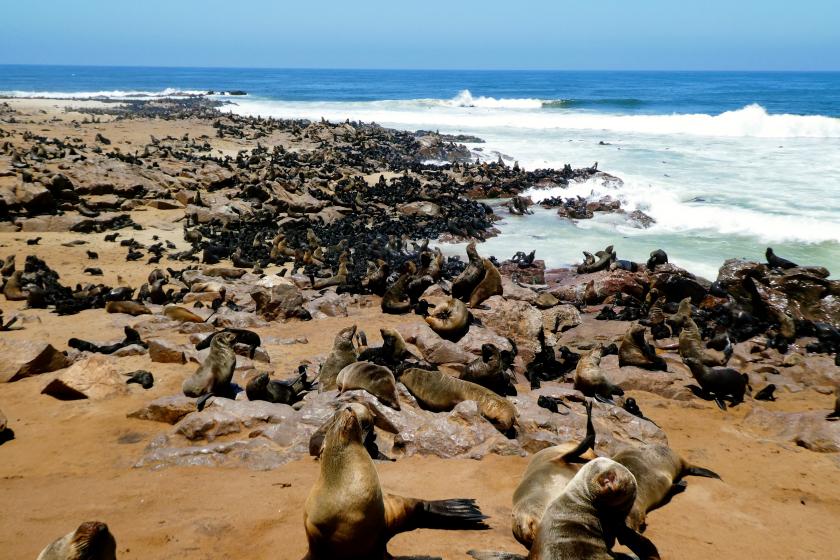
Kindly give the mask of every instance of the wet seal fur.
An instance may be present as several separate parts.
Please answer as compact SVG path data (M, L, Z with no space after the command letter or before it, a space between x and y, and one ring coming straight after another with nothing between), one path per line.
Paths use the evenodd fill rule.
M308 543L308 552L304 560L351 560L355 559L382 560L390 557L387 552L387 542L396 534L420 528L459 529L483 529L485 517L472 500L425 501L383 493L375 466L363 444L364 435L361 423L353 406L347 406L337 412L325 435L320 461L320 473L304 505L304 526Z
M436 412L445 411L450 411L458 404L463 401L472 400L476 402L483 417L487 419L503 432L509 432L514 426L517 416L517 409L511 402L488 389L477 384L452 377L436 370L427 370L416 368L412 368L405 371L399 379L423 407Z
M319 373L319 390L323 391L335 389L338 375L343 368L357 361L358 355L355 347L353 341L357 328L356 324L339 331L334 340L333 349L321 367Z
M646 328L637 323L633 323L623 337L619 346L619 367L633 366L645 369L667 371L667 366L664 359L656 355L655 348L645 340L645 336Z
M360 389L365 390L384 404L396 410L400 410L400 406L396 386L396 381L391 370L384 366L365 361L360 361L348 365L341 370L337 377L337 386L340 394L350 390Z
M500 273L490 260L486 258L482 260L484 270L484 274L482 279L472 292L469 299L469 308L476 308L489 298L495 295L503 295L502 281Z
M232 345L236 335L229 332L223 332L214 336L208 356L195 372L182 383L182 392L189 397L198 398L196 404L199 411L203 409L210 396L233 398L231 383L236 363L236 357Z
M600 363L604 349L600 344L581 356L575 369L574 388L580 391L586 396L595 398L600 401L611 403L613 395L624 395L624 390L610 382L600 368Z
M116 541L105 523L93 521L83 523L74 531L56 540L45 548L38 556L36 560L116 560Z
M691 465L669 447L664 445L644 445L621 450L612 459L628 468L636 478L637 486L636 499L627 519L628 526L637 531L643 531L646 524L646 514L669 503L673 496L685 490L686 484L682 479L687 476L696 476L720 479L718 474L708 469Z

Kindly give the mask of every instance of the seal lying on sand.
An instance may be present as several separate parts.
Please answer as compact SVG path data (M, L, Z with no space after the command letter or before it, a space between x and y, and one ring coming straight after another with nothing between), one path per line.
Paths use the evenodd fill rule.
M560 495L584 462L595 458L594 452L585 453L594 449L595 433L591 418L591 402L586 401L587 419L586 438L577 445L570 443L549 447L534 454L513 496L512 525L514 537L529 550L536 537L540 522L549 505Z
M405 371L399 379L420 404L425 408L434 411L450 411L459 403L470 399L477 403L481 414L503 432L508 432L513 428L517 415L517 409L511 402L488 389L479 385L450 376L436 370L427 370L416 368L412 368Z
M627 518L627 523L633 530L644 531L646 514L651 511L667 504L674 495L685 490L685 482L681 480L686 476L697 476L720 479L718 474L708 469L691 465L670 448L664 445L644 445L619 451L612 459L628 468L636 478L637 486L636 498L632 509Z
M356 324L339 331L334 340L333 348L326 360L322 365L319 372L319 391L331 390L336 388L336 382L339 372L348 365L357 361L358 356L353 341L357 328Z
M198 411L203 410L207 400L212 396L233 398L233 392L230 384L236 364L236 358L232 345L236 335L228 332L223 332L214 336L208 356L195 373L186 379L181 386L185 396L198 398L196 404Z
M646 329L637 323L633 323L622 338L619 348L619 367L633 366L651 370L656 370L667 371L667 366L664 359L656 355L656 349L645 340L645 335Z
M722 410L727 409L723 399L729 400L732 407L742 402L748 386L749 380L747 374L743 374L732 368L717 367L713 368L708 367L698 359L693 357L688 357L684 361L691 371L693 376L700 386L703 393L710 396Z
M320 462L320 474L306 501L304 511L304 526L308 542L307 560L345 560L358 559L381 560L388 558L387 543L396 534L420 528L463 529L480 529L486 527L482 521L486 518L472 500L455 500L427 501L383 494L375 466L363 444L363 430L354 408L348 406L338 412L325 437Z
M604 351L603 346L599 344L587 353L581 356L576 366L574 380L574 388L580 391L586 396L593 397L600 401L612 403L612 395L623 395L624 391L619 387L611 383L600 369L600 362Z
M36 560L116 560L116 542L105 523L93 521L83 523L74 531L58 539L46 547L38 556Z
M613 560L617 557L610 552L616 540L629 547L642 560L658 560L660 555L651 541L626 526L625 519L635 501L636 489L636 480L627 468L610 459L596 458L584 465L570 481L560 496L552 502L543 516L535 541L527 558L533 560ZM520 555L504 553L469 551L470 555L479 560L511 560L525 558Z
M337 378L337 386L340 393L356 389L362 389L374 396L382 403L396 410L400 410L400 406L396 386L396 381L391 370L386 367L365 361L360 361L348 365L341 370Z
M105 309L107 313L122 313L134 316L147 314L151 314L151 311L143 304L132 301L110 301L106 303Z

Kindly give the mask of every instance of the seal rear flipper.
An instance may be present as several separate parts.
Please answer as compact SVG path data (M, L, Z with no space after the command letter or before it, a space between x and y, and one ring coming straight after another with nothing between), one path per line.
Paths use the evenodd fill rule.
M694 476L712 478L720 480L723 479L717 473L709 469L701 467L694 466L690 466L685 468L682 476Z
M726 405L723 400L719 397L714 397L714 401L722 411L726 411L727 409Z
M514 553L491 551L484 551L470 550L466 553L477 560L526 560L526 556Z
M587 400L584 404L587 414L587 424L585 437L578 446L561 457L562 460L569 463L586 463L588 459L581 458L581 455L590 449L594 451L595 447L596 435L592 419L592 402Z
M656 547L649 539L632 529L623 524L614 527L614 535L620 543L628 547L632 552L638 556L639 560L660 560L660 556Z
M389 537L393 536L399 533L421 528L440 529L488 529L484 521L488 517L483 514L473 499L456 499L432 501L427 501L386 494L384 499L386 518L386 530Z
M209 399L214 396L211 392L200 397L196 401L196 407L198 412L202 411L205 407Z
M613 400L598 394L596 394L592 396L599 402L603 404L606 404L615 405L615 403Z

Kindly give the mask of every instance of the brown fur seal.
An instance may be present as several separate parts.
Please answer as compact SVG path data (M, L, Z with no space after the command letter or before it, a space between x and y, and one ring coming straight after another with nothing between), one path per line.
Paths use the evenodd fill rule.
M46 547L38 556L36 560L116 560L116 542L105 523L93 521L83 523L74 531L58 539Z
M211 396L218 396L232 398L230 383L233 375L236 363L236 356L232 346L236 337L234 333L224 331L215 335L212 340L209 353L207 357L194 374L185 379L182 385L182 392L189 397L198 398L197 406L198 410L202 410L207 399Z
M506 372L499 349L494 344L482 344L482 356L467 364L464 370L458 377L462 380L472 382L487 388L502 396L516 396L515 380Z
M501 276L498 270L489 259L483 259L483 265L485 273L482 279L472 292L469 299L469 307L474 308L478 306L487 299L495 295L502 295L503 292Z
M122 313L137 316L147 314L151 314L151 311L143 304L132 301L110 301L106 303L105 309L107 313Z
M683 360L690 357L698 359L708 366L724 366L728 361L728 354L717 355L705 349L703 344L701 335L698 327L691 317L691 307L690 298L686 298L680 302L677 313L671 316L671 323L680 327L679 342L679 354Z
M576 367L574 379L574 388L582 392L584 395L595 398L600 401L611 402L613 395L623 395L624 391L619 387L611 383L600 369L600 363L603 352L603 346L599 344L590 351L581 356Z
M338 286L346 284L348 272L345 260L341 261L338 270L335 275L328 278L316 280L314 285L314 289L321 289L332 286Z
M594 256L584 251L585 258L583 263L577 267L577 274L584 274L601 271L607 269L612 262L616 260L616 254L612 246L608 246L604 251L598 251Z
M840 420L840 385L835 390L836 399L835 402L834 411L826 416L826 420L833 421Z
M423 501L383 493L375 466L363 444L364 433L354 407L347 406L339 411L326 433L320 460L320 473L306 501L304 509L304 526L308 542L308 552L304 560L383 560L390 557L386 551L388 541L398 533L426 527L453 529L462 528L484 528L484 517L472 500Z
M431 314L424 319L428 325L441 337L451 341L457 341L466 334L469 329L470 317L467 306L460 300L454 298L450 298L442 304L435 306Z
M637 531L644 530L646 514L651 511L667 504L673 496L685 489L685 483L681 480L686 476L699 476L720 479L719 475L708 469L692 466L666 445L644 445L619 451L612 459L628 468L636 478L637 486L636 498L632 509L627 519L628 526Z
M409 312L411 308L411 302L407 292L408 286L416 271L416 267L413 262L408 260L401 275L384 293L381 303L381 308L384 313L397 314L403 314Z
M458 404L463 401L472 400L476 402L482 415L505 433L513 428L517 415L516 407L509 401L486 388L471 382L461 380L437 371L432 371L415 368L411 368L404 372L399 379L423 407L433 411L450 411Z
M382 403L396 410L400 410L400 406L396 386L396 381L392 372L386 367L365 361L360 361L348 365L341 370L337 377L337 386L340 393L351 390L362 389L374 396Z
M729 400L731 407L741 403L748 387L749 381L747 374L743 374L732 368L717 367L711 368L695 357L688 357L683 360L691 371L692 375L699 384L704 396L712 398L722 410L726 410L724 399Z
M633 323L624 335L619 346L619 367L632 366L639 367L645 369L667 371L667 366L664 359L656 355L655 348L645 340L645 335L646 329L637 323Z
M383 328L379 330L383 340L382 346L378 347L370 347L366 348L359 353L358 361L367 361L393 368L400 364L403 359L411 355L401 334L393 328Z
M376 446L374 426L392 434L399 434L399 430L376 406L368 402L356 402L352 401L341 405L335 414L314 432L309 441L309 452L311 456L320 457L322 452L326 433L339 416L340 411L345 407L349 407L353 409L362 429L364 444L373 459L390 459L381 454Z
M28 295L21 283L23 272L21 271L14 271L7 280L3 288L4 295L8 301L21 301L27 299Z
M194 313L182 307L174 305L165 307L164 311L164 315L173 320L184 322L202 323L206 321Z
M585 439L577 445L570 443L549 447L534 454L513 496L512 525L514 537L529 550L536 537L542 517L551 503L560 496L568 483L575 475L586 460L594 459L595 433L591 418L591 402L586 401L587 417L587 429Z
M626 526L625 519L631 508L635 499L637 485L633 474L624 466L608 458L596 458L584 465L569 482L563 492L549 506L542 518L536 538L527 558L531 560L613 560L617 557L610 551L617 540L628 547L642 560L656 560L660 558L655 546L646 538ZM513 554L470 551L470 555L480 560L511 560L525 557Z
M481 281L485 273L485 267L482 258L478 255L475 242L471 242L466 248L469 261L464 271L455 278L452 283L452 296L465 302L469 300L475 288Z
M374 294L382 296L386 289L387 280L391 270L388 263L380 259L375 263L369 263L369 267L367 273L362 281L362 286Z
M357 352L353 343L353 339L356 333L357 325L345 328L339 331L334 340L333 349L321 367L319 373L319 391L331 390L336 388L336 382L339 372L348 365L357 361Z

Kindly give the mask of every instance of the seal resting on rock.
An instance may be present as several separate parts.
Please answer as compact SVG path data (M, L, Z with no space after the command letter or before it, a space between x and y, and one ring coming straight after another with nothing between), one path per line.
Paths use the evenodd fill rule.
M772 268L776 268L787 269L796 268L798 265L786 259L776 256L772 248L768 247L766 250L765 254L768 265Z
M452 281L452 296L463 301L469 301L474 289L481 281L485 273L485 269L483 260L479 255L477 251L475 242L471 242L466 248L467 255L469 260L465 269Z
M711 368L707 366L697 358L689 357L683 360L691 371L693 376L700 386L703 394L711 397L723 411L726 407L724 399L729 400L731 406L735 406L742 402L748 386L749 380L747 374L743 374L732 368L717 367Z
M312 383L307 380L305 366L299 370L299 375L292 379L286 380L271 380L268 373L262 372L251 379L246 386L246 395L250 401L264 401L292 405L300 401L303 397L312 387Z
M357 361L358 355L355 347L353 341L357 328L356 324L339 331L334 340L333 349L320 369L318 378L320 391L332 390L336 388L336 382L339 372L348 365Z
M501 275L493 263L488 259L482 259L484 269L484 273L483 277L471 294L469 300L469 308L476 308L487 299L495 295L502 295L503 291Z
M348 406L340 410L326 433L320 460L320 473L306 501L304 508L304 526L308 543L308 552L304 560L349 560L358 559L383 560L390 557L387 553L387 543L396 534L420 528L461 529L480 529L486 527L482 521L486 518L472 500L453 500L431 501L407 498L383 493L375 466L363 444L364 433L354 407Z
M452 377L436 370L427 370L416 368L412 368L405 371L399 379L423 407L433 411L450 411L458 404L463 401L472 400L477 403L481 415L487 419L503 432L508 432L513 428L517 415L516 407L509 401L490 390L477 384Z
M396 410L400 410L400 406L396 386L396 381L391 370L384 366L365 361L360 361L348 365L341 370L337 377L337 386L340 394L350 390L363 389L375 397L384 404Z
M591 397L603 402L612 403L612 395L624 395L624 390L609 381L600 368L600 361L605 349L600 344L580 357L575 370L574 383L574 388L580 391L586 396Z
M456 342L468 332L470 321L470 314L466 304L459 300L454 298L449 298L442 304L435 306L430 314L425 319L426 323L441 337L451 341Z
M544 513L552 502L560 496L568 483L578 471L583 463L594 458L595 432L591 417L591 402L585 402L587 414L587 422L586 437L579 444L567 443L546 448L534 454L513 496L512 525L514 537L529 550L532 546Z
M718 474L708 469L691 465L666 445L642 445L621 450L612 459L627 467L636 479L637 489L635 501L627 519L628 526L637 531L643 531L645 527L646 514L653 510L666 505L674 495L685 490L685 483L682 479L687 476L697 476L720 479Z
M498 348L492 344L486 343L482 345L482 356L467 364L464 370L458 377L462 380L472 382L487 388L502 396L516 396L517 392L512 378L507 373L503 365L501 354Z
M379 330L383 340L382 346L378 347L370 347L366 348L359 353L358 361L365 361L372 362L378 365L385 366L393 368L400 364L405 357L410 355L407 349L406 344L401 334L393 328L383 328Z
M116 541L105 523L94 521L82 523L77 529L58 539L46 547L38 556L36 560L116 560Z
M214 337L210 347L210 351L207 357L194 374L188 377L182 384L182 390L185 396L197 398L196 406L199 411L203 410L207 400L212 396L233 398L233 391L230 383L233 375L236 363L236 357L232 345L236 335L229 332L221 332Z
M106 304L105 309L107 313L122 313L137 316L147 314L151 314L151 311L143 304L132 301L108 301Z
M637 323L633 323L623 337L619 346L619 367L633 366L651 370L656 370L667 371L667 366L664 359L656 355L655 348L645 340L645 335L646 329Z

